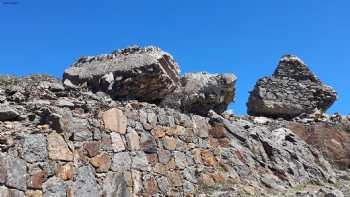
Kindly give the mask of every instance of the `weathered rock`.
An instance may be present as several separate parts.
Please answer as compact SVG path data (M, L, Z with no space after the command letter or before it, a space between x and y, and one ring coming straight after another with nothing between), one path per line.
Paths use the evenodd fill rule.
M30 181L28 185L28 187L32 188L33 189L41 189L43 184L47 179L48 173L45 171L40 171L31 176Z
M182 85L177 88L173 93L169 95L162 101L162 105L170 107L176 109L178 109L184 112L197 114L206 116L209 110L213 110L219 113L223 113L231 102L234 101L235 91L235 85L237 78L232 74L220 74L198 73L189 73L184 76L181 80Z
M10 197L9 191L7 187L3 186L0 186L0 196L5 197Z
M0 121L4 121L15 120L19 115L19 113L14 109L7 105L1 104L0 105Z
M106 172L110 169L112 161L109 155L105 154L100 154L102 155L98 155L90 160L91 164L95 167L97 172Z
M116 132L121 134L125 134L126 133L127 125L127 119L123 112L119 109L115 108L113 108L107 111L102 114L102 119L104 123L105 127L106 130L109 131Z
M255 116L262 116L275 118L279 117L286 118L293 118L303 113L310 114L317 110L325 111L334 103L337 98L336 92L330 87L322 84L319 80L300 59L294 56L287 55L283 56L272 77L266 77L258 80L253 90L250 95L248 103L248 114Z
M43 197L43 195L42 191L38 190L30 190L32 191L27 191L26 193L26 197Z
M148 154L156 153L157 151L157 144L153 136L148 133L141 133L140 145L143 151Z
M94 175L94 171L92 167L88 166L84 166L77 169L77 173L75 179L74 196L94 197L102 195L101 194L101 192L96 181L96 177Z
M344 170L349 168L350 164L350 134L342 129L341 127L337 126L337 127L330 125L326 123L314 123L307 125L300 123L290 123L286 126L294 133L311 145L318 148L319 151L323 153L324 157L332 164L336 167Z
M130 196L130 194L127 187L127 183L126 182L123 174L119 173L109 172L104 180L103 187L103 192L102 196L107 197L126 197Z
M114 152L120 152L125 150L125 146L123 141L120 135L120 134L113 132L112 132L110 136L111 136L112 148Z
M112 165L111 167L112 171L118 172L122 172L126 170L129 170L131 166L131 158L128 152L121 152L114 154L114 155L112 159Z
M47 159L48 155L46 137L40 134L33 134L25 137L23 147L22 157L28 162L43 161L43 160Z
M144 48L136 47L125 48L108 55L89 57L82 57L68 69L64 72L63 80L68 80L76 85L81 85L85 84L94 91L101 91L109 93L113 98L135 98L139 100L150 101L154 101L162 98L174 90L178 84L179 78L178 76L179 68L171 56L171 55L155 47L148 47Z
M71 163L69 163L59 167L57 172L56 176L61 178L66 181L66 180L70 180L74 177L75 169L73 164Z
M48 135L47 141L48 139L48 148L49 158L53 160L72 161L73 161L73 154L69 148L65 141L61 135L56 133L51 133L53 134Z
M128 134L127 132L126 136L128 147L129 150L134 151L140 150L140 138L138 134L135 130L130 128L129 130L128 128Z
M143 170L147 170L149 166L149 164L147 158L144 152L142 151L137 151L135 156L132 159L132 167L135 169Z
M19 189L17 190L25 191L27 187L26 182L27 173L26 168L26 163L25 161L18 158L14 158L9 156L0 156L1 157L2 157L0 160L5 160L5 164L5 166L1 166L5 172L5 185L9 187ZM4 164L4 163L0 162L3 164Z
M89 157L93 157L97 155L99 151L100 147L100 143L98 142L88 142L84 144L84 148L87 152Z
M61 179L57 177L50 177L43 185L43 187L44 197L65 197L67 196L67 192L69 185L66 183Z

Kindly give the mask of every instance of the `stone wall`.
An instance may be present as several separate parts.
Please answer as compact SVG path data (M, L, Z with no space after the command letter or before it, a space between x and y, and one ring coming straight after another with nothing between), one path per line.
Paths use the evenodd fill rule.
M0 141L0 196L79 196L83 197L110 196L204 196L273 195L280 195L293 188L313 183L326 184L335 182L335 174L329 164L317 150L307 144L289 130L283 127L272 128L258 124L248 119L231 116L221 116L212 111L208 117L185 114L172 109L162 108L155 105L136 101L115 101L103 94L95 94L89 91L67 89L57 80L42 75L26 78L12 78L0 79L1 116L5 118L0 123L1 134Z

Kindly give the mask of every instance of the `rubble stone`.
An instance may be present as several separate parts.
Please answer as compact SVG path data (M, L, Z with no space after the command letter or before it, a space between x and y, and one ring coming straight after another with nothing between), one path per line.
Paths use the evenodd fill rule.
M72 161L73 161L73 154L69 148L65 141L61 135L56 133L53 133L47 136L49 137L47 138L48 142L48 150L49 158L53 160Z
M102 119L104 123L105 127L106 130L109 131L116 132L121 134L125 134L126 133L127 125L127 119L123 112L119 109L115 108L113 108L107 111L102 114Z

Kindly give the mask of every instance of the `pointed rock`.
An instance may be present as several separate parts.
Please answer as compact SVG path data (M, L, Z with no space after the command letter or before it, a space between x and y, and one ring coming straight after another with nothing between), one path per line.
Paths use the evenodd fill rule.
M316 110L326 111L337 99L337 93L330 87L321 83L321 82L300 59L295 56L288 55L283 56L272 77L265 77L257 81L256 85L250 95L248 103L248 115L278 118L280 117L289 119L300 115L304 113L309 114L313 113Z

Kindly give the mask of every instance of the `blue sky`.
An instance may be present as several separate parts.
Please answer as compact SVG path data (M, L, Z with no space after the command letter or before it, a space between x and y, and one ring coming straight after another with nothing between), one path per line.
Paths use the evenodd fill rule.
M350 40L350 1L346 0L263 0L147 0L129 1L111 0L61 0L57 1L39 0L6 0L17 4L4 4L4 0L0 0L0 74L28 75L34 73L47 73L61 78L64 70L80 56L105 53L134 44L144 46L152 44L159 46L173 55L181 67L183 73L201 71L224 73L234 73L238 77L236 102L230 106L238 114L245 114L248 93L253 87L257 79L272 74L280 57L287 53L295 54L304 60L319 77L323 81L336 89L340 98L328 112L340 111L343 115L349 113L350 90L348 89L350 68L349 64Z

